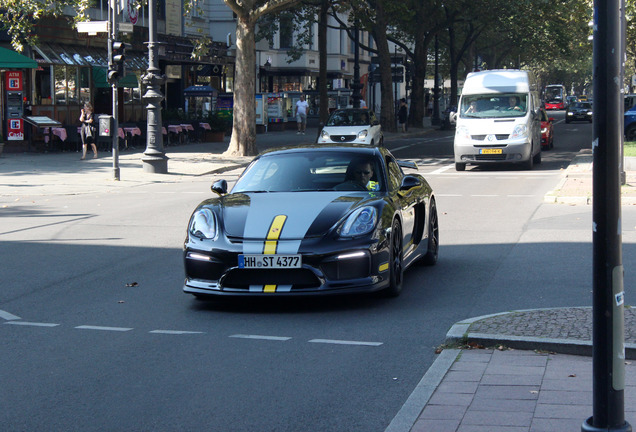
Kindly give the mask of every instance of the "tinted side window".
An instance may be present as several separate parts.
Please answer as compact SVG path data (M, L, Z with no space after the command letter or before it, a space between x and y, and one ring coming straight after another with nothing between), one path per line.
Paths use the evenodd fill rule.
M392 191L398 190L401 184L403 176L403 172L395 160L391 157L387 157L387 168L388 176L389 190Z

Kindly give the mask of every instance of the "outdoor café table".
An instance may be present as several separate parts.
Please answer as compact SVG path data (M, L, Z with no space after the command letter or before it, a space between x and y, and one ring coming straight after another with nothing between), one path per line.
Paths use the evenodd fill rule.
M129 148L127 147L134 148L134 146L129 146L128 143L130 137L131 141L135 136L141 136L141 130L139 127L135 126L133 127L123 127L123 129L125 137L125 149Z
M199 126L205 130L211 130L211 128L209 124L210 123L201 123L203 122L199 123Z
M196 136L196 132L192 124L181 124L185 138L186 138L190 141L195 141L197 137Z
M53 127L49 132L49 127L44 127L46 128L43 128L45 144L46 143L50 142L49 141L50 132L52 132L52 134L59 137L61 141L65 142L68 137L66 129L62 127Z
M182 136L183 129L181 125L168 125L168 132L174 134L175 138L180 142L184 141L183 140L183 134Z

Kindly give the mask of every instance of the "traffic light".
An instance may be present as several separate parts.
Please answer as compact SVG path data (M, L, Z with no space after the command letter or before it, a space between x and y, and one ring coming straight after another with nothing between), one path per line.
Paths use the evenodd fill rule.
M108 82L112 84L116 82L119 79L124 77L125 73L125 52L129 45L123 42L118 41L114 41L112 44L112 57L109 63L110 68L108 72Z

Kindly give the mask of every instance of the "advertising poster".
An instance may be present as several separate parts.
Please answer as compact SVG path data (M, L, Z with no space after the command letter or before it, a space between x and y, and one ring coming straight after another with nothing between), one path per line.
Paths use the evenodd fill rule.
M7 121L8 125L7 132L7 140L24 140L24 133L23 120L19 118L12 118Z

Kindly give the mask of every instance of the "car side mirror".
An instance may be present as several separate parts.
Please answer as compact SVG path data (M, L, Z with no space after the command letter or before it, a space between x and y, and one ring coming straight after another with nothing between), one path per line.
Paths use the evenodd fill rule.
M415 187L421 186L421 182L418 177L407 175L402 180L400 187L400 191L403 191L411 189Z
M220 196L227 194L227 181L223 179L217 181L211 186L211 190L216 193Z

